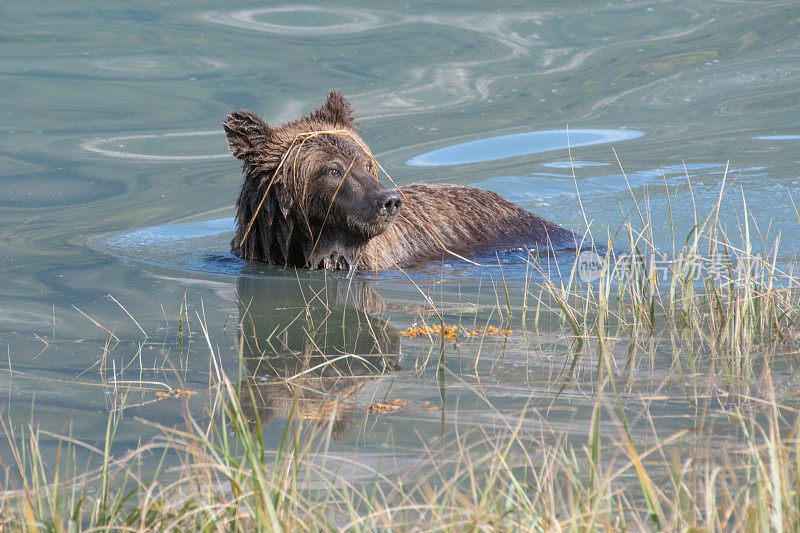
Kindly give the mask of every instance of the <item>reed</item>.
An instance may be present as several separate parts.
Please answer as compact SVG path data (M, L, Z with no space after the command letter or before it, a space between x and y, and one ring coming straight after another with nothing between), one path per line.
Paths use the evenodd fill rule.
M791 261L780 260L780 233L771 241L754 239L752 218L743 195L740 223L731 233L720 220L721 203L728 191L724 180L717 201L705 217L694 216L698 222L689 232L681 246L670 251L661 250L654 241L648 200L639 212L642 227L627 223L608 239L608 248L596 250L590 256L603 267L588 283L581 283L582 263L586 261L586 251L576 258L575 268L565 277L549 275L539 258L530 253L527 259L531 276L525 283L522 316L527 317L527 306L532 305L557 313L567 333L587 345L593 342L605 353L611 340L622 338L633 340L671 330L693 354L702 353L710 362L710 369L745 376L753 376L753 365L762 353L770 353L778 347L790 351L796 346L798 335L797 319L800 312L800 280Z

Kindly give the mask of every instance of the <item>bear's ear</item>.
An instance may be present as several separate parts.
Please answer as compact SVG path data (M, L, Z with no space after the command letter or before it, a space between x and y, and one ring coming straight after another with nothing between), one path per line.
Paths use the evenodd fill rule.
M326 103L311 114L311 119L321 120L345 127L350 128L355 128L354 111L347 100L339 90L331 90L328 94Z
M265 122L256 115L248 111L238 109L229 115L223 125L227 137L228 149L233 156L246 161L255 162L267 146L272 136L272 130Z

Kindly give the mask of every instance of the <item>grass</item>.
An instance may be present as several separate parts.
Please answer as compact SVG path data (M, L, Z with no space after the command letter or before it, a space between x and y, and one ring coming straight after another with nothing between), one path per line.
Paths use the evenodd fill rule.
M487 317L476 302L471 331L488 331L492 317L516 318L513 334L440 337L446 323L462 324L463 307L440 304L420 286L424 316L434 320L422 338L406 342L406 354L436 353L416 359L419 380L434 376L441 394L439 411L443 430L438 440L419 432L416 461L407 462L408 434L401 444L391 438L375 463L352 459L336 441L353 386L350 380L388 372L392 354L380 349L392 326L372 321L365 309L336 314L326 291L311 291L283 331L270 321L260 344L250 346L246 337L258 328L252 301L242 303L238 346L239 376L228 376L220 363L227 355L213 344L202 309L192 314L185 294L181 303L177 343L183 366L186 331L200 332L209 356L209 404L201 414L185 407L181 426L161 426L141 419L159 435L119 455L114 453L117 430L129 411L124 389L157 387L140 374L138 380L112 380L120 399L113 401L102 446L92 446L70 434L53 435L34 424L19 428L3 419L5 488L0 497L0 529L46 531L107 530L298 530L595 531L599 530L800 531L800 414L796 407L796 369L800 283L779 252L779 239L763 239L743 200L740 222L730 233L719 218L727 179L710 213L700 217L684 240L667 254L656 245L648 201L637 207L639 225L628 224L609 237L601 273L592 283L582 283L576 270L561 277L548 271L546 257L529 255L523 293L516 304L501 269ZM509 409L499 407L486 391L507 350L535 352L537 366L558 369L543 393ZM329 358L320 338L355 322L373 339L378 352L365 356L349 332L346 351ZM283 403L259 410L261 385L249 378L253 359L268 366L286 391ZM469 391L486 416L473 422L444 400L451 382ZM286 419L276 447L264 441L266 419L280 408ZM452 357L465 358L474 376L456 373L445 364ZM274 369L286 352L298 353L296 365ZM592 414L586 420L563 418L576 406ZM146 338L142 323L113 299ZM107 349L98 363L101 374L108 375ZM300 345L285 332L291 326L302 333ZM56 443L55 455L43 449L43 439ZM651 267L664 258L665 275ZM425 374L429 360L438 362L433 373ZM619 261L621 249L630 260Z
M739 408L728 412L743 448L700 444L700 453L685 454L682 447L694 447L688 431L662 438L647 412L637 426L650 426L652 433L646 444L639 444L607 379L598 391L587 440L581 443L549 426L545 417L529 405L513 416L497 414L498 425L492 428L455 429L438 449L427 448L424 463L393 478L375 471L373 481L358 485L339 474L342 457L329 453L332 423L309 427L289 417L277 450L265 449L259 419L248 420L240 404L240 393L224 373L219 373L212 417L204 424L187 414L186 429L162 428L162 436L117 459L110 452L121 413L110 416L103 448L92 450L100 460L99 469L77 476L73 448L84 445L69 437L61 438L55 466L43 461L40 440L46 434L30 426L23 436L4 425L20 486L7 485L2 501L3 527L12 529L65 531L81 529L326 530L424 529L439 530L520 530L529 531L619 529L670 530L674 529L795 531L800 524L797 487L800 474L797 412L785 409L769 393L762 423ZM154 454L162 459L146 478L141 474L144 458ZM617 434L602 434L600 421L613 421ZM542 422L544 430L529 430L530 420Z
M704 352L712 363L711 372L720 364L724 372L751 376L755 352L770 353L779 345L790 351L797 343L797 319L800 312L800 278L792 271L793 264L779 264L780 234L771 243L765 238L754 244L751 216L742 195L742 214L734 236L730 234L720 219L721 203L728 191L723 179L717 203L704 218L694 213L695 224L681 246L666 253L656 247L649 208L641 213L641 228L627 224L607 239L609 247L601 259L602 269L588 286L579 282L577 265L568 279L547 277L540 260L529 255L528 262L543 278L538 293L525 293L525 304L558 311L574 337L585 343L596 342L599 350L604 350L611 339L618 337L632 339L666 330L679 337L690 353ZM689 364L696 371L694 358Z

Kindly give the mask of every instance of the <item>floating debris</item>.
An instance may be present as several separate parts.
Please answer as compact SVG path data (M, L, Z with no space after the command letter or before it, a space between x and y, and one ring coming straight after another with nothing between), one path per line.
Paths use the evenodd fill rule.
M383 414L395 412L403 408L409 410L419 410L404 400L398 399L387 402L377 402L363 409L370 413L377 414ZM438 409L438 407L431 405L429 401L422 402L422 409L429 411L433 411Z
M371 413L384 413L393 412L407 405L407 402L399 399L396 399L390 402L377 402L364 408Z
M413 338L430 335L442 336L449 341L455 342L460 335L471 338L484 335L503 336L509 336L513 331L509 329L503 329L492 326L469 330L462 326L454 325L429 325L410 325L406 331L400 331L400 335Z
M187 398L195 395L195 391L178 389L174 389L168 392L160 391L154 393L158 399L175 398Z

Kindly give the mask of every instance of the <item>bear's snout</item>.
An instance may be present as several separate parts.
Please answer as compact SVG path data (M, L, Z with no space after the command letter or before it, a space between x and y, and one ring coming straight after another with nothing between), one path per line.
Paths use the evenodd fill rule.
M402 204L402 200L399 193L394 190L390 190L381 195L378 202L378 216L391 217L396 215Z

